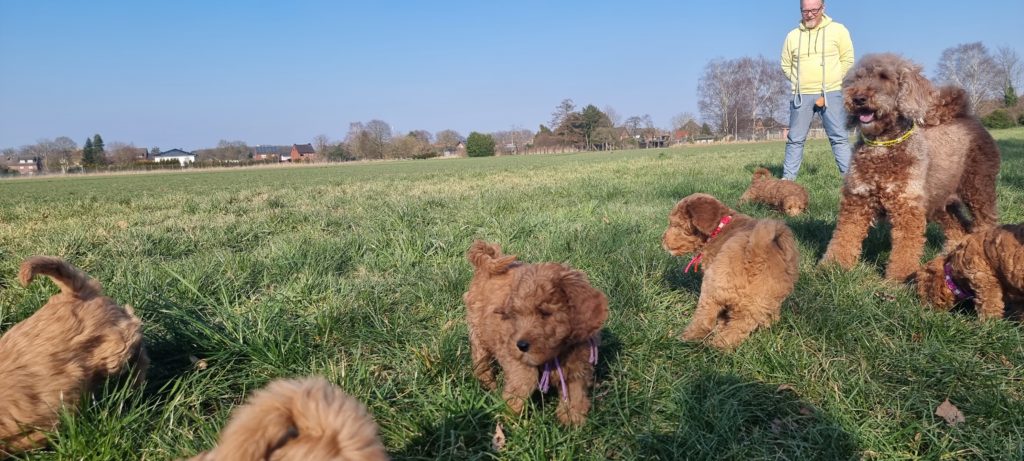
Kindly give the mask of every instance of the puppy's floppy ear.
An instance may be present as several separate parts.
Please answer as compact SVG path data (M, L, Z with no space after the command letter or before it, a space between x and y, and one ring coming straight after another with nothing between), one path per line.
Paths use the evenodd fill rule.
M900 62L898 69L898 77L897 110L904 116L917 122L922 123L933 97L934 89L930 82L921 75L921 66L908 62Z
M710 235L718 225L722 217L730 213L731 210L723 204L711 196L698 196L693 198L686 205L684 212L688 220L691 222L692 226L705 235Z
M608 316L608 304L607 299L603 292L591 286L584 274L575 270L565 268L562 273L559 282L561 288L567 296L570 306L570 316L572 324L571 341L576 342L581 342L595 335L601 328Z

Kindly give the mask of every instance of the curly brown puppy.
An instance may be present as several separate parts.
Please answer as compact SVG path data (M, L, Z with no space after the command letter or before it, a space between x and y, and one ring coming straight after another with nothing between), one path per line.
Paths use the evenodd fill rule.
M869 225L883 211L892 225L892 249L885 276L891 280L905 281L918 270L925 240L926 220L938 222L944 229L947 250L968 233L997 223L995 186L1001 155L992 137L969 111L963 90L955 87L934 88L922 74L920 66L894 54L866 55L844 80L844 101L849 117L849 125L859 127L861 134L844 181L837 226L822 259L823 263L834 262L847 269L857 263ZM971 219L962 212L962 204L969 208Z
M234 410L231 419L221 432L217 446L213 449L193 457L191 461L231 461L348 460L389 460L388 455L378 437L378 427L364 405L323 378L314 377L297 380L278 380L253 393L246 404Z
M513 412L521 413L525 402L538 386L543 393L550 382L560 390L561 399L555 415L565 425L581 425L590 409L588 390L593 381L601 328L608 315L608 303L604 294L590 285L585 275L564 265L555 263L525 264L518 261L515 256L503 255L499 246L478 240L468 250L467 257L475 269L469 289L463 296L466 307L474 374L487 389L494 389L497 383L490 362L495 358L504 372L504 398Z
M798 278L799 252L791 230L783 222L768 219L758 220L732 210L710 195L694 193L678 202L669 216L669 225L662 238L662 245L670 253L677 256L694 252L700 253L687 266L703 264L705 268L697 307L692 320L680 338L689 341L699 341L711 336L710 343L717 348L734 349L758 327L768 327L779 318L782 301L791 293Z
M148 361L143 346L141 322L134 314L130 306L121 307L113 300L102 295L101 284L60 258L37 256L23 262L19 274L20 283L25 286L38 274L49 276L61 290L33 315L15 325L0 338L0 454L9 454L37 447L46 442L45 433L56 429L62 407L74 411L83 393L93 390L107 378L121 374L131 363L136 383L142 382Z
M789 216L797 216L806 210L809 200L807 191L800 185L793 181L785 181L774 178L770 171L764 168L759 168L753 174L752 183L740 198L739 203L743 204L751 201L764 204L783 212Z
M1018 300L1024 299L1024 224L995 227L968 235L948 254L939 256L930 261L917 274L917 291L922 300L936 308L948 310L958 301L973 299L975 308L981 318L1003 318L1005 311L1005 299Z

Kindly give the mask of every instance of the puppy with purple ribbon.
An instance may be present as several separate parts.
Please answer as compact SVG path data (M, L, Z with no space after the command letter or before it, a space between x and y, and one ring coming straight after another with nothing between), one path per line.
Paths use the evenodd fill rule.
M931 260L916 275L917 291L922 301L938 309L948 310L959 302L973 300L975 309L981 318L1004 318L1006 302L1024 302L1024 224L992 227L970 234L959 242L952 250Z
M468 249L467 256L475 271L468 290L463 297L466 306L474 373L486 389L493 390L498 386L491 363L496 359L503 372L503 396L512 412L519 413L535 389L545 393L553 383L560 393L556 415L562 424L574 426L583 424L590 408L589 388L593 385L601 329L608 316L608 300L602 292L591 285L584 274L565 265L554 263L526 264L509 255L504 255L499 246L478 240Z

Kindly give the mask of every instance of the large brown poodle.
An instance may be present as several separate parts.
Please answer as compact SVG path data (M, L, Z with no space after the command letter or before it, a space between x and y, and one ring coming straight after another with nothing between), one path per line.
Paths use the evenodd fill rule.
M843 185L837 227L822 259L823 263L834 262L847 269L857 263L869 226L883 212L892 225L892 249L885 276L891 280L906 281L920 266L927 220L938 222L944 229L947 250L968 233L997 223L995 183L1000 163L1000 154L992 137L969 111L963 89L949 86L935 89L921 73L921 67L896 54L865 55L844 80L844 99L850 126L858 126L861 134ZM970 211L970 218L963 212L962 204Z
M697 252L691 264L703 265L705 272L702 282L698 304L693 319L680 338L689 341L700 341L710 337L710 344L721 349L734 349L757 328L770 326L780 315L781 303L792 291L799 274L799 252L791 230L781 221L768 219L760 220L738 213L708 194L693 194L678 202L669 216L669 225L662 238L662 245L670 253L677 256Z
M253 461L350 460L383 461L389 459L384 447L378 438L378 427L364 405L323 378L306 378L294 380L278 380L270 383L264 389L254 392L246 404L234 410L231 419L221 432L217 446L194 457L190 461Z
M800 185L793 181L780 180L775 178L767 168L759 168L753 173L752 183L740 198L739 203L743 204L750 201L764 204L783 212L789 216L797 216L806 210L809 200L808 192Z
M55 430L62 407L74 412L82 394L93 390L107 378L124 373L132 364L135 383L141 383L148 361L143 346L141 322L134 314L130 306L121 307L113 300L102 295L101 284L59 258L39 256L26 260L20 267L19 280L25 286L38 274L49 276L61 290L33 315L14 326L0 338L0 456L38 447L46 442L46 432Z
M994 227L968 235L948 254L939 256L927 263L917 276L917 291L922 300L938 309L951 309L957 301L974 299L974 307L981 318L1002 318L1005 313L1005 300L1024 301L1024 224Z
M593 381L601 328L608 315L608 303L604 294L590 285L585 275L564 265L555 263L525 264L518 261L515 256L504 255L498 245L476 240L467 252L467 257L475 270L469 289L464 296L466 307L474 374L488 390L496 387L495 375L490 365L495 358L504 372L504 397L510 409L517 413L521 412L527 399L539 387L543 392L550 383L558 388L561 397L556 414L561 423L568 425L579 425L583 423L590 407L588 391Z

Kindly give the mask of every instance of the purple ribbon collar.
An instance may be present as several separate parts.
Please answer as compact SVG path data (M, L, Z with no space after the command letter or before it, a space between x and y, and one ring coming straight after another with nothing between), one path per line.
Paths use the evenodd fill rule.
M546 393L549 389L550 385L551 367L553 363L558 374L561 386L560 386L562 401L568 401L568 394L565 382L564 374L560 366L559 360L557 354L553 359L545 363L541 378L538 384L538 388L542 393ZM590 349L590 353L588 361L591 365L596 365L598 360L598 349L594 338L592 337L588 339Z

